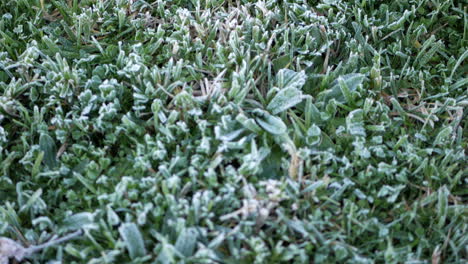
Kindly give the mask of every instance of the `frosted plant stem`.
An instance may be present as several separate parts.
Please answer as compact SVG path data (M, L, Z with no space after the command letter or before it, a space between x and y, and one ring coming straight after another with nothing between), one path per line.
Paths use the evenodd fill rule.
M49 247L68 241L73 239L83 234L83 230L79 230L74 232L57 239L52 240L43 244L36 246L31 246L26 249L26 255L30 255Z

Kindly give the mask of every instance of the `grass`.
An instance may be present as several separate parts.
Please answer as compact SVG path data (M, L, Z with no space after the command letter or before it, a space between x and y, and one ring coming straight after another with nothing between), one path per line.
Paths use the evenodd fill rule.
M468 107L467 50L468 20L466 2L454 0L338 1L272 0L266 1L228 0L4 0L0 2L0 237L0 263L14 258L25 263L434 263L466 263L468 258L467 155ZM32 254L15 255L13 251Z

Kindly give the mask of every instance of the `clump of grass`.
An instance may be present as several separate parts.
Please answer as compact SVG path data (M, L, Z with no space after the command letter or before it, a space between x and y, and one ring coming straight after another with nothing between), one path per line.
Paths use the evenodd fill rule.
M0 1L0 235L15 245L38 245L73 231L82 234L80 240L69 240L27 256L26 263L370 263L462 263L467 261L466 175L467 121L467 9L459 0L363 1L260 1L192 0L188 1L98 0L12 0ZM16 256L0 254L0 260Z

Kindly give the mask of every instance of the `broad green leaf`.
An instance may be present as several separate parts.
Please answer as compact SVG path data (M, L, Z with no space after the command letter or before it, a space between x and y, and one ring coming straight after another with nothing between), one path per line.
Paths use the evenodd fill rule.
M262 131L260 127L256 124L254 119L249 118L242 113L240 113L236 116L236 120L242 124L243 126L251 131L256 133L260 133Z
M278 71L282 69L283 68L287 67L292 61L290 56L288 55L284 55L272 61L274 68L275 71Z
M197 230L194 228L185 228L180 234L176 242L175 247L180 253L187 257L191 256L194 252L196 245L198 234Z
M356 73L352 73L354 74L349 74L340 76L331 84L331 88L323 92L319 96L325 101L329 101L330 99L334 99L338 102L345 103L347 99L343 93L343 87L347 93L351 93L356 90L358 86L362 84L365 78L365 75ZM348 96L349 99L349 95Z
M78 213L65 218L62 225L65 230L75 230L83 228L93 227L94 219L94 218L93 214L86 212L81 212L83 213Z
M445 143L449 138L453 131L451 126L450 126L443 128L437 135L434 141L434 145L441 145Z
M351 111L346 118L346 124L347 130L351 135L360 136L366 136L366 131L364 127L364 113L362 109L358 109Z
M287 130L287 128L283 121L278 117L272 115L262 110L257 109L255 113L257 113L257 118L255 119L260 126L265 130L270 133L275 135L279 135L284 134Z
M123 223L119 228L119 233L125 244L129 253L131 259L134 259L138 257L142 257L146 254L146 250L143 239L142 235L139 230L136 224L132 223Z
M107 218L107 223L113 226L118 225L120 223L120 219L118 215L115 212L110 206L107 206L106 210Z
M313 104L312 99L313 98L309 97L306 102L305 113L305 125L308 127L312 125L312 123L318 124L322 122L321 115L320 111L318 109L314 103Z
M44 158L43 160L46 166L47 166L51 169L56 167L57 165L57 161L56 157L57 153L57 149L54 141L48 134L42 133L40 136L39 140L39 144L40 148L44 153Z
M279 91L276 95L271 101L268 105L267 108L272 114L277 114L286 110L294 106L302 101L305 97L299 89L295 88L288 87Z
M277 79L277 86L281 89L289 88L293 88L300 89L305 83L307 79L307 77L304 71L298 72L293 71L288 69L283 69L278 72Z

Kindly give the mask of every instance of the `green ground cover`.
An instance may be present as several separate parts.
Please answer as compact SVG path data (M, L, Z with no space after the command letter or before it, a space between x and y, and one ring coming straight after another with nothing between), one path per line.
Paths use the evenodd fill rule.
M467 155L468 107L467 50L468 19L466 1L452 0L319 0L276 0L262 1L228 0L0 0L0 238L0 263L61 263L434 263L466 263L468 258Z

